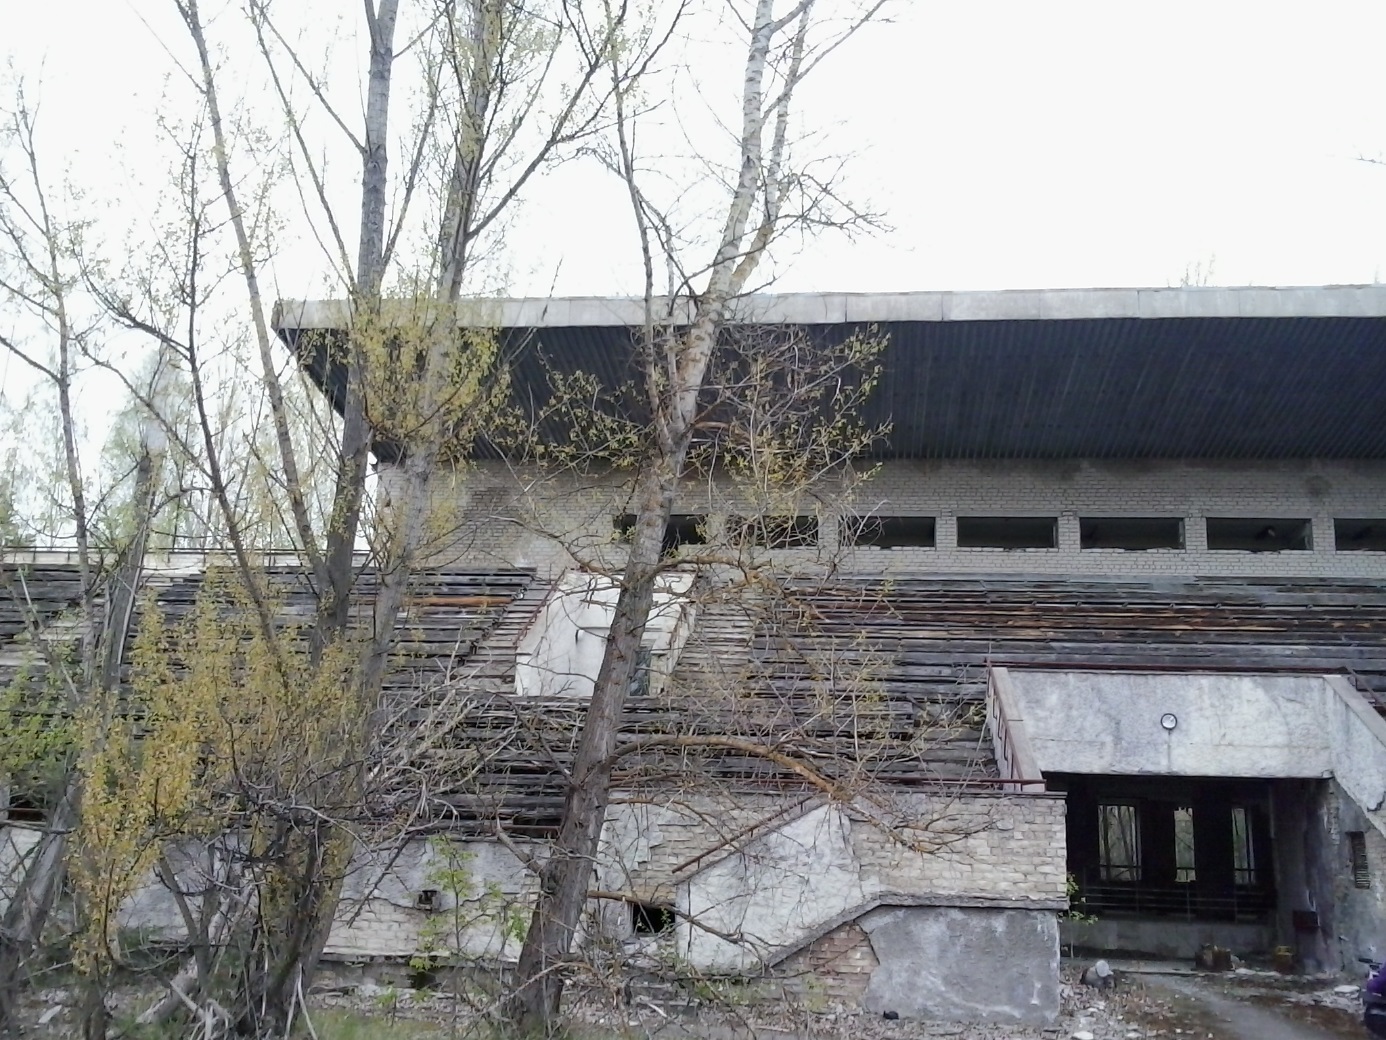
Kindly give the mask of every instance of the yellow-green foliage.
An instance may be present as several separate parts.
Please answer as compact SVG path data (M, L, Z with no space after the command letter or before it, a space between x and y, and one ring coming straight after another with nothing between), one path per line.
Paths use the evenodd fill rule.
M752 495L779 495L811 489L821 478L869 452L886 430L866 425L860 416L880 377L880 354L887 341L873 329L867 329L832 347L811 346L794 335L742 346L736 391L726 395L726 426L722 434L689 461L698 468L722 468Z
M61 680L55 671L43 676L34 676L28 668L23 668L8 685L0 689L0 786L12 785L32 795L46 789L71 745L72 729L64 710L65 699L59 685Z
M411 960L411 966L424 970L446 962L453 953L462 951L467 933L477 928L491 934L503 944L523 943L529 922L529 914L525 904L508 898L496 882L478 883L472 868L472 856L461 843L445 835L434 835L428 840L434 863L427 876L445 897L446 907L443 912L430 915L419 929L419 950Z
M210 572L192 612L170 624L152 600L146 604L130 658L130 680L127 689L96 697L77 722L83 809L72 862L74 883L89 923L83 946L86 967L94 969L110 959L117 909L149 876L167 842L241 828L255 845L264 839L264 823L243 797L248 789L277 804L319 805L340 797L359 752L366 714L351 693L348 645L329 647L314 663L301 632L285 626L265 635L245 590L227 575Z
M351 344L362 380L367 416L376 436L406 446L437 439L444 453L468 454L476 434L487 429L507 387L498 368L498 337L483 324L459 328L455 311L429 298L388 300L381 315L359 312L350 331Z
M135 650L135 679L126 704L119 690L100 692L78 713L77 724L83 807L72 877L89 923L85 956L103 961L108 956L119 907L154 865L160 851L160 840L189 810L196 786L196 769L203 721L193 705L187 704L166 659L153 653L157 621L142 627Z
M642 458L641 448L648 442L649 432L644 424L624 416L616 403L620 398L638 399L639 389L633 384L607 390L595 375L584 371L571 373L549 370L546 374L550 395L534 415L534 425L551 433L551 437L537 436L537 430L527 425L522 416L506 417L519 421L518 426L503 429L505 447L516 457L533 456L536 461L583 471L592 468L630 469Z

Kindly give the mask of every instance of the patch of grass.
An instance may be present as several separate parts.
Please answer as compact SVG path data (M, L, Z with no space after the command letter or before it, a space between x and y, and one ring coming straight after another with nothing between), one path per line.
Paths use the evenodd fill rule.
M406 1019L381 1013L376 1014L335 1009L319 1009L312 1012L311 1019L319 1040L441 1040L452 1035L445 1025Z

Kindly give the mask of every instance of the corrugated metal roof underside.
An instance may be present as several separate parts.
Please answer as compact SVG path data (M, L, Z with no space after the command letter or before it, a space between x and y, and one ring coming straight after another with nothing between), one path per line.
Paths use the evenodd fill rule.
M1386 318L1302 317L960 321L887 323L876 327L885 338L883 377L865 419L892 426L881 456L909 458L1386 458ZM504 334L515 386L542 395L548 369L589 372L610 388L636 379L630 330L614 326L507 330ZM341 369L326 365L323 347L304 351L309 374L338 401ZM839 341L860 330L850 325L816 325L804 329L817 342Z

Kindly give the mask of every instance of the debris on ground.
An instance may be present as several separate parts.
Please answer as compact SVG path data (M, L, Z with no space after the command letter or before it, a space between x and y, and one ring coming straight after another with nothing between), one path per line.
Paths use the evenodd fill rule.
M1081 982L1090 987L1100 989L1111 989L1115 981L1114 973L1107 960L1098 960L1090 967L1085 969L1081 977Z
M618 991L572 989L564 1007L575 1037L609 1040L626 1037L677 1040L971 1040L1241 1040L1227 1023L1186 995L1156 983L1154 977L1109 964L1065 965L1062 974L1060 1015L1049 1025L970 1024L902 1019L831 999L809 1005L775 1001L701 1000L674 986L666 999L641 997L625 1005ZM362 981L325 986L309 998L313 1012L332 1028L348 1021L381 1026L383 1036L423 1040L485 1035L484 1014L442 989L421 990ZM1332 976L1287 976L1247 967L1228 973L1197 973L1186 967L1176 973L1180 986L1272 1010L1287 1022L1302 1025L1304 1037L1360 1037L1360 990ZM65 990L33 991L26 1002L29 1022L41 1025L45 1037L77 1036L78 1016L71 1013L73 995ZM118 994L113 1001L128 1011L147 1005L157 991L146 986ZM351 1027L350 1036L373 1037L378 1034ZM330 1040L338 1029L326 1028L319 1035ZM1094 987L1088 979L1106 979L1104 986Z
M1195 957L1195 964L1201 970L1211 972L1225 972L1233 970L1233 956L1230 950L1211 944L1205 944L1198 951Z

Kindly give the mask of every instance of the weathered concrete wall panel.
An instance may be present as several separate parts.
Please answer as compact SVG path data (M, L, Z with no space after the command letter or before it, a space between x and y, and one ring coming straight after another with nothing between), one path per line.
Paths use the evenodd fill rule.
M1357 971L1356 958L1367 957L1379 961L1386 959L1386 838L1359 805L1335 790L1338 826L1326 851L1336 864L1348 864L1348 869L1338 869L1333 877L1336 914L1332 922L1343 969ZM1351 869L1351 836L1360 834L1366 853L1366 884L1360 886Z
M960 1021L988 1021L1031 1025L1052 1023L1059 1010L1059 941L1056 914L1044 911L942 907L882 907L862 916L860 923L879 962L865 991L864 1006L874 1012L896 1011L900 1016Z
M1090 921L1060 921L1062 946L1091 951L1114 952L1191 961L1202 946L1212 944L1228 949L1238 956L1268 956L1276 944L1276 930L1274 925L1211 921L1143 920L1115 917Z
M604 653L619 593L619 585L613 580L582 572L565 573L517 647L515 692L521 696L591 698ZM691 573L664 574L657 580L653 604L641 644L653 651L654 663L668 671L687 637L694 612L688 593L694 579Z
M723 859L686 882L680 893L680 908L698 923L680 925L681 950L691 963L710 970L731 972L750 971L769 960L774 951L866 902L869 894L852 842L853 820L834 808L825 806L768 834L745 849ZM743 943L734 944L707 930L743 936Z
M1278 905L1276 917L1277 942L1292 946L1305 969L1339 970L1345 966L1337 953L1335 937L1338 914L1335 893L1337 876L1345 861L1339 858L1338 802L1331 780L1283 782L1272 786L1275 879ZM1312 932L1295 930L1295 911L1310 911L1317 915L1319 927Z
M1381 836L1386 836L1386 721L1367 702L1345 676L1329 676L1326 681L1332 693L1328 701L1322 726L1327 732L1334 748L1334 776L1345 794L1355 802Z
M1075 574L1386 577L1386 552L1334 551L1333 518L1379 516L1386 487L1386 462L1063 461L977 461L887 462L873 479L842 501L831 486L776 506L775 512L822 513L821 548L784 551L785 560L799 567L830 554L845 573L994 572ZM445 557L467 563L535 566L552 574L572 565L573 553L599 557L612 546L612 517L628 510L630 483L625 475L548 478L536 472L518 474L499 464L479 463L460 476L440 473L433 486L434 499L443 507L457 509L459 534ZM1310 519L1313 546L1306 550L1257 553L1208 549L1203 523L1207 517L1259 516ZM1171 516L1185 519L1185 548L1138 551L1081 548L1079 518L1087 516ZM960 548L957 544L957 516L1008 515L1057 516L1059 545L1052 549ZM937 517L937 545L932 548L840 548L839 515L872 513ZM726 483L691 481L678 498L675 512L725 514L746 508L746 499Z

